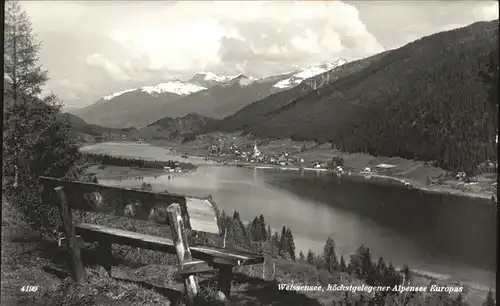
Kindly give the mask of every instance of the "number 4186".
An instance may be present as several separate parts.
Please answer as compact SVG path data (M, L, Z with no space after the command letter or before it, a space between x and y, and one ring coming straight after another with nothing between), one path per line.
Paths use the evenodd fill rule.
M30 286L24 285L21 289L22 292L36 292L38 290L38 286Z

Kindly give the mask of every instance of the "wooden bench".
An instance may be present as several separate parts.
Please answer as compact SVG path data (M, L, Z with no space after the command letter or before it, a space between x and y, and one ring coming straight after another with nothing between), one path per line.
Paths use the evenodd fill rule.
M259 254L225 249L220 247L201 245L188 246L188 236L191 231L214 235L218 235L220 231L218 224L219 212L211 197L201 198L107 186L91 183L69 181L47 177L39 177L43 188L42 196L45 203L50 204L56 202L59 207L67 242L71 255L72 271L76 282L82 284L85 280L85 272L81 258L77 235L87 242L98 242L96 253L110 275L112 263L111 244L125 245L169 253L177 254L178 264L177 274L183 278L187 305L193 305L195 297L200 292L196 275L209 269L217 269L219 273L218 282L218 289L229 299L233 267L262 263L265 259ZM73 225L72 210L92 212L147 221L171 227L172 238L162 237L118 229L102 225L83 223Z

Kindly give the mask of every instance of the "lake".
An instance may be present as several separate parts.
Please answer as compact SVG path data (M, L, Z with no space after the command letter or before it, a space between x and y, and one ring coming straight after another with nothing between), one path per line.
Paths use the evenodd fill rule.
M155 190L202 196L211 194L219 207L229 213L236 209L244 221L249 221L262 213L273 229L280 230L283 225L291 228L299 254L299 250L321 252L326 240L330 236L335 240L337 255L343 254L346 259L362 244L369 246L375 259L381 256L397 265L407 264L413 269L447 275L462 282L495 288L495 274L497 230L495 207L486 200L465 197L425 193L394 186L384 186L362 182L348 182L339 179L329 173L319 173L311 171L283 171L271 169L253 169L219 166L195 156L187 160L200 166L196 172L172 176L166 174L154 177L145 175L143 180L121 179L117 176L98 175L100 184L138 187L144 182L150 183ZM145 159L168 160L186 160L172 154L168 149L144 144L122 143L102 143L81 148L82 152L103 153L118 156L140 157Z

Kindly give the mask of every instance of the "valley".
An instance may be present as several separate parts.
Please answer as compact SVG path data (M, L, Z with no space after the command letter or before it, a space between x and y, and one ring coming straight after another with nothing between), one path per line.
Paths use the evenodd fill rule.
M279 1L275 2L177 1L107 2L7 1L5 6L2 231L2 305L234 305L485 306L495 306L498 227L497 187L498 173L499 40L498 2Z
M191 156L196 156L205 158L226 166L240 166L252 168L271 168L295 171L302 169L309 171L327 171L338 175L346 180L369 180L374 183L392 184L414 188L430 192L454 194L491 199L496 203L496 187L497 176L494 169L487 172L480 173L469 182L456 178L456 173L450 172L423 161L405 159L400 157L391 157L375 156L364 153L350 153L332 148L332 143L320 144L313 142L294 141L290 139L279 140L263 139L256 139L244 136L239 133L213 133L199 136L199 139L187 143L167 141L154 141L152 144L168 148L179 155L186 153ZM343 163L340 170L333 164L336 157L342 157ZM256 144L260 153L259 157L253 157L253 151ZM391 169L385 169L379 165L390 165ZM243 158L240 152L247 152ZM368 172L363 170L369 168Z

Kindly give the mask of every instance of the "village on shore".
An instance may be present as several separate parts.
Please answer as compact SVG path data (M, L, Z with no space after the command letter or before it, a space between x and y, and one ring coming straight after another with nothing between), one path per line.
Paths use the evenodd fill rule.
M404 169L396 163L387 162L371 163L351 165L346 155L341 152L337 154L330 154L327 158L314 154L316 148L303 144L297 147L270 150L266 148L267 142L262 140L247 141L240 143L234 135L221 134L215 135L205 135L199 136L205 144L202 150L198 149L191 155L203 156L206 161L213 161L221 165L253 168L291 170L299 170L332 173L338 177L348 177L353 180L358 178L387 183L394 183L410 188L414 188L431 191L445 192L491 198L496 202L495 196L497 187L496 174L498 166L498 162L487 160L478 165L478 170L476 176L469 176L464 172L451 173L440 178L432 177L416 178L405 175L413 169ZM182 157L188 157L188 153L184 152ZM416 170L420 165L412 167ZM259 145L265 148L260 150Z

